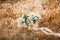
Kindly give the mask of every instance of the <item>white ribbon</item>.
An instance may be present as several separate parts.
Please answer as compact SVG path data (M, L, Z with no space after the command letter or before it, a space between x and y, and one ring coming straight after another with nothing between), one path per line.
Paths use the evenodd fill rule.
M56 33L49 29L45 27L41 27L43 28L31 28L34 30L40 30L47 35L51 35L60 37L60 33Z

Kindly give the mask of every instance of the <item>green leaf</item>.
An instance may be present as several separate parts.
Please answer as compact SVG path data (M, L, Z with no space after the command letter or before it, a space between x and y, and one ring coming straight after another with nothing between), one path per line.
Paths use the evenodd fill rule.
M28 21L28 17L29 17L27 13L25 13L23 17L25 20L26 25L28 26L30 24L26 21Z

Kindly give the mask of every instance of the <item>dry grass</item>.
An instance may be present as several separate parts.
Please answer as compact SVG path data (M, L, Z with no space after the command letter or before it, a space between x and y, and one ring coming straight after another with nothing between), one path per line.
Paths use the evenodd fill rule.
M60 32L60 27L59 29L60 25L60 6L59 8L60 4L60 1L58 0L59 1L53 0L47 0L49 1L45 0L41 1L43 0L19 0L19 2L14 2L13 4L13 0L11 4L11 2L9 3L0 3L0 40L60 40L60 38L58 37L45 35L43 32L39 31L31 30L26 30L29 28L23 28L19 29L17 26L16 19L22 15L22 13L27 12L28 12L28 13L32 11L38 13L43 17L41 21L39 23L39 27L44 27L42 26L47 27L49 28L55 32ZM29 32L31 34L26 34ZM40 2L41 2L41 3L40 4ZM28 31L28 32L27 33L27 31Z

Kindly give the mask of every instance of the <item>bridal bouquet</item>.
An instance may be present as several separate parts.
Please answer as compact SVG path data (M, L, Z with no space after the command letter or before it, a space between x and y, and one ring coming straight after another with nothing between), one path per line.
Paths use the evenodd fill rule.
M17 18L18 27L33 27L36 26L34 27L38 26L38 22L41 18L42 17L38 14L33 12L29 13L24 13L21 17Z

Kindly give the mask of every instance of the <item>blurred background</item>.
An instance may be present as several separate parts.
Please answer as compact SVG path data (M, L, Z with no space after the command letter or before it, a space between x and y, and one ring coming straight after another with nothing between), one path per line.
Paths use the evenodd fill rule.
M56 32L60 33L60 0L0 0L0 40L60 40L60 37L54 36L51 35L51 36L45 34L41 31L37 30L38 31L30 29L24 27L20 28L18 28L17 21L16 23L17 18L21 17L25 12L29 13L32 12L39 13L37 14L41 15L42 18L39 22L38 26L39 28L44 27L46 27L50 29L54 32Z

